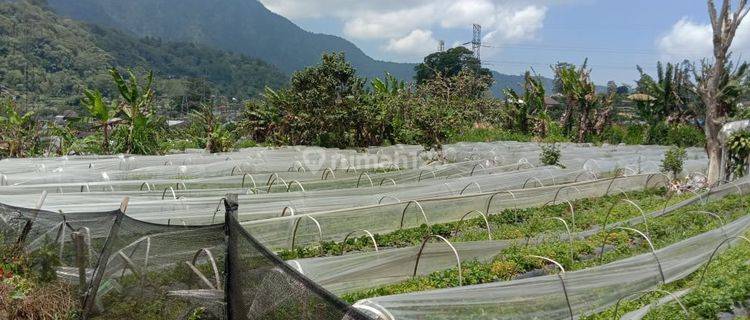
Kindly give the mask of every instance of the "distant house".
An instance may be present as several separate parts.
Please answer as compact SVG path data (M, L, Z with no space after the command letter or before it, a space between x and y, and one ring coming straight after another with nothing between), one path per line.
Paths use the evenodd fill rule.
M183 127L187 126L187 122L183 120L167 120L167 126L171 128L172 127Z
M54 123L61 125L65 124L66 123L71 120L79 118L79 117L78 113L72 110L66 110L62 112L62 114L55 116L54 121Z
M545 96L544 101L546 110L547 109L549 109L558 107L562 104L560 102L550 96Z

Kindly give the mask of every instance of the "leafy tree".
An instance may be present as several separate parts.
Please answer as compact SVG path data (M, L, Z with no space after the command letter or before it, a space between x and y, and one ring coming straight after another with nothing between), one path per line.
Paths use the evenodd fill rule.
M490 70L481 66L481 62L474 56L472 51L464 47L459 46L443 52L436 52L425 57L423 62L415 67L415 79L418 84L422 84L439 76L450 78L456 76L464 70L469 70L479 77L481 77L486 81L488 86L492 84L492 74Z
M97 90L85 90L82 101L88 112L90 117L95 121L95 126L101 128L103 133L102 150L104 154L110 154L110 132L111 128L116 122L115 116L117 112L117 106L114 102L110 105L107 105L104 101L101 92Z
M668 172L672 174L673 179L676 179L683 170L684 162L687 158L687 154L685 149L680 147L673 147L666 152L663 160L661 166L662 172Z
M361 104L361 98L364 92L365 80L356 75L356 70L346 61L343 53L323 54L321 64L307 68L295 73L292 77L288 93L293 103L280 105L286 115L292 136L292 143L317 143L324 146L339 147L344 147L355 144L354 136L362 136L361 127L355 125L358 115L354 110Z
M453 77L445 77L440 75L418 86L414 94L409 95L405 103L404 114L405 122L405 134L409 140L421 144L427 149L442 150L442 146L451 136L481 120L481 106L485 101L476 98L475 92L480 89L480 95L489 88L487 79L478 78L471 70L465 70Z

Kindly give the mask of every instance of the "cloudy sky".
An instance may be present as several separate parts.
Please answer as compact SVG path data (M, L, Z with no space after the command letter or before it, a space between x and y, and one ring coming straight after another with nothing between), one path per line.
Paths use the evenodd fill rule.
M611 80L630 83L637 78L636 64L653 71L656 60L679 61L686 58L695 60L711 54L711 34L705 0L635 0L623 1L601 0L315 0L260 0L271 10L288 18L306 30L337 35L352 41L372 57L383 60L406 62L419 62L425 55L435 51L439 40L445 41L446 47L458 46L471 40L473 22L483 26L483 40L482 57L487 67L505 73L518 74L531 67L543 75L550 75L550 65L558 61L581 63L587 56L593 69L594 80L601 83ZM750 23L744 23L735 42L735 57L747 57L750 52Z

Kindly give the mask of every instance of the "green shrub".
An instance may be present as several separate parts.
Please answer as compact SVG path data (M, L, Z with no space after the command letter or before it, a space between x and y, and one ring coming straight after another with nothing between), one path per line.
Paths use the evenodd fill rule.
M239 149L250 148L257 147L258 145L259 144L255 141L250 139L242 139L238 141L235 146Z
M748 157L750 157L750 131L742 131L733 134L729 139L727 143L729 151L730 169L733 174L739 177L741 177L748 173L746 171Z
M684 124L670 125L665 142L666 145L673 145L681 147L697 147L705 145L705 133L695 126Z
M564 167L560 163L561 152L557 145L553 144L543 145L541 147L542 150L540 154L540 161L545 165L554 165Z
M673 178L676 179L683 170L684 161L687 159L687 154L684 148L678 147L673 147L667 151L661 165L662 172L672 173Z
M656 145L667 145L667 137L669 134L669 129L670 131L669 125L664 122L660 122L654 125L653 125L648 128L647 144Z

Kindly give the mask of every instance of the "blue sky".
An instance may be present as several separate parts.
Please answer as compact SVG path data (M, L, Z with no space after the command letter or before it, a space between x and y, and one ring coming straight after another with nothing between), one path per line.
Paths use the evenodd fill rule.
M306 30L337 35L352 41L372 57L387 61L418 62L426 54L437 50L437 40L444 40L448 48L471 40L471 23L482 23L485 46L482 55L487 67L504 73L519 74L532 67L539 73L550 76L549 65L559 61L581 63L587 56L593 69L592 76L597 83L604 83L609 80L630 83L639 76L634 65L641 65L651 72L657 60L668 61L694 60L710 55L711 45L706 2L702 0L637 0L633 1L587 0L392 0L367 1L345 0L261 0L269 9L288 18ZM735 46L735 57L747 56L750 50L750 24L744 23L738 34Z

